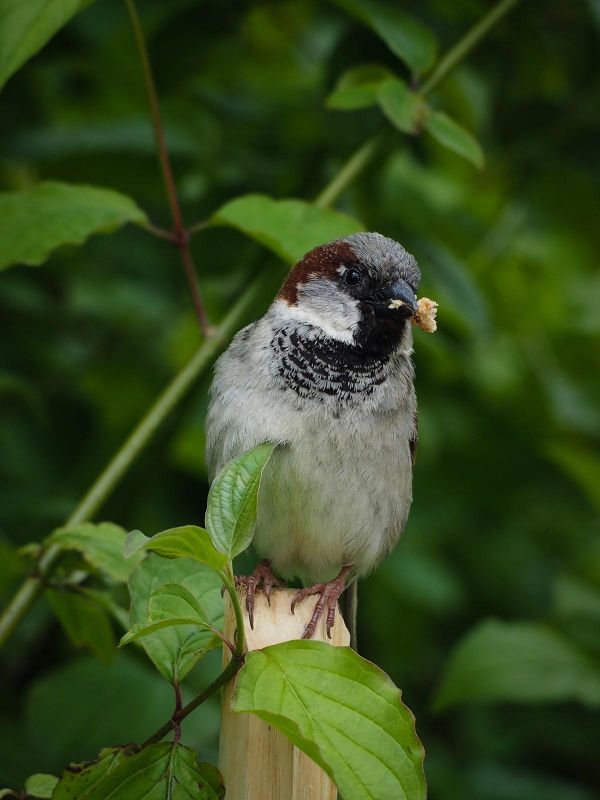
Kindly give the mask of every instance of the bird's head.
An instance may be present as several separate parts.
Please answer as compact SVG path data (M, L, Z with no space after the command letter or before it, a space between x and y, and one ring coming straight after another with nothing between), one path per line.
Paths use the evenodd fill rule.
M408 320L417 310L416 295L421 277L416 260L400 244L378 233L357 233L331 243L318 246L307 254L294 266L278 294L277 302L283 312L301 323L310 324L319 328L329 337L372 350L390 350L400 342Z

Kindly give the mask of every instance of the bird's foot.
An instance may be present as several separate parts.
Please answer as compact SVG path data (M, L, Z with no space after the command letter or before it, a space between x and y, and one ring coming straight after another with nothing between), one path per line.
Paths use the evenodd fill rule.
M307 588L298 590L292 601L291 610L294 614L296 605L312 595L319 596L312 616L303 633L302 639L310 639L314 636L317 624L327 608L326 625L327 636L331 639L331 630L334 624L337 605L340 596L345 587L346 578L352 567L348 565L343 567L336 578L326 583L319 583Z
M243 586L246 590L246 607L251 628L253 629L254 625L254 613L255 597L256 591L262 587L269 603L273 588L283 586L284 582L280 580L273 574L269 560L263 559L256 567L250 576L235 576L235 583L236 587Z

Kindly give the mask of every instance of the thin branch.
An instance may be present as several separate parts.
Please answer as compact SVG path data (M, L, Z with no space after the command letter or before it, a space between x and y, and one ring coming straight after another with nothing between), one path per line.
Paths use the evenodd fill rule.
M205 337L211 335L211 330L204 307L196 271L191 252L188 232L185 227L178 198L165 136L153 72L139 15L134 0L125 0L142 66L145 84L154 130L159 160L166 192L172 216L174 228L174 239L179 251L200 326Z
M469 53L487 34L513 7L520 0L502 0L487 13L440 59L431 75L423 85L418 93L424 96L429 93L441 83L454 68L458 64L463 61Z
M160 741L173 730L175 724L178 724L235 676L243 664L243 657L232 656L227 665L215 680L200 694L189 703L174 714L172 718L143 743L142 748Z
M181 721L179 717L179 714L182 708L182 691L180 682L176 680L174 684L175 702L175 712L173 715L172 721L174 729L174 744L176 745L180 742L181 736Z

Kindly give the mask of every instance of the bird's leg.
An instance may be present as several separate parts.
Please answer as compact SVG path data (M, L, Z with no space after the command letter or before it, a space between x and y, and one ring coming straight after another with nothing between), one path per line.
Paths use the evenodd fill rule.
M294 613L296 605L312 595L319 596L312 616L303 633L302 639L311 639L314 635L317 623L327 608L326 625L327 636L331 639L331 632L335 619L335 614L338 600L345 587L346 578L353 565L345 565L336 578L326 583L319 583L307 588L298 590L293 599L291 607L292 613Z
M246 607L251 628L253 629L254 625L254 613L255 593L262 585L269 604L273 588L282 586L285 584L275 576L272 571L269 559L263 559L256 567L250 576L235 576L235 583L236 587L242 586L246 588Z

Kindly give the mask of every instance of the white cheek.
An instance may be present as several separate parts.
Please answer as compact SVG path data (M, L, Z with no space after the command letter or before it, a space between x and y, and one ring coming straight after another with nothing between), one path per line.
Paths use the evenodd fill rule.
M354 332L360 321L361 317L357 301L339 290L331 281L322 278L312 279L298 287L298 297L296 305L289 305L283 300L278 300L276 304L283 304L281 312L299 322L320 328L328 336L341 342L352 343L354 338Z

